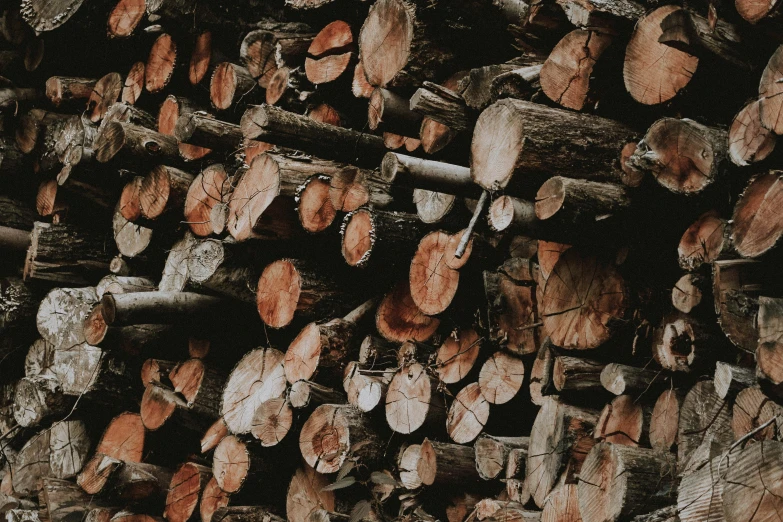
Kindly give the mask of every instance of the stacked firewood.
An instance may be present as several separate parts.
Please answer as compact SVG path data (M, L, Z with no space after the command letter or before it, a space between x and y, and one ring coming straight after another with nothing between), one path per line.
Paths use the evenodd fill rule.
M358 521L731 522L779 520L783 500L783 184L775 137L783 132L783 28L779 1L748 0L672 3L644 0L198 0L7 0L0 10L0 510L8 522L291 522Z

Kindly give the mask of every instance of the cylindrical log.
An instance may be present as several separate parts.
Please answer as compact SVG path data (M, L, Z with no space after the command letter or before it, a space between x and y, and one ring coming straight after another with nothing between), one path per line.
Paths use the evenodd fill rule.
M222 164L214 164L206 167L196 176L188 189L185 201L184 212L184 217L190 228L191 232L196 235L202 237L214 234L222 234L226 226L228 208L227 204L232 191L231 180Z
M127 161L147 162L179 163L179 151L177 139L134 124L113 121L100 130L95 143L95 152L97 161L105 163L115 158L121 158Z
M229 502L230 495L222 490L218 485L216 479L212 477L204 489L201 497L201 501L199 507L199 513L202 522L211 522L214 515L218 510L227 506Z
M472 128L475 117L468 108L464 99L456 92L443 86L429 82L424 82L424 85L417 90L410 99L409 104L410 110L430 118L455 131L464 131Z
M40 335L57 349L75 346L85 341L82 325L97 300L94 288L87 287L85 288L59 288L51 290L40 304L36 317L36 322Z
M634 140L635 134L631 129L611 120L551 108L521 100L507 99L493 104L481 114L476 124L471 150L471 175L474 181L485 189L493 191L504 189L515 191L510 195L523 195L534 187L537 175L550 176L555 173L566 172L573 176L598 181L620 181L619 153L627 143ZM583 147L574 147L573 143L585 143Z
M770 171L753 178L748 185L735 206L732 218L732 226L731 239L738 254L746 258L755 258L769 251L776 246L783 233L783 225L778 218L758 219L762 216L775 216L773 209L782 196L783 192L783 184L779 181L783 172L777 171Z
M580 472L578 487L579 511L584 522L614 521L644 513L669 505L676 499L675 464L674 460L670 455L658 453L650 449L638 448L608 443L600 443L591 450L584 463Z
M226 301L220 298L185 292L137 292L124 294L108 294L103 296L101 303L105 321L110 325L157 324L165 324L186 321L192 321L194 317L206 318L214 315L218 311L225 311Z
M619 395L606 405L602 411L595 428L594 436L597 440L636 447L648 444L651 411L635 401L634 397L627 395Z
M630 200L626 189L621 185L588 181L555 176L546 181L539 189L536 195L535 211L538 218L543 220L552 219L563 219L574 223L585 222L589 223L620 215L630 207Z
M282 470L276 469L271 455L267 454L263 455L251 444L243 441L233 435L229 435L221 441L215 450L212 471L218 485L226 493L236 493L248 483L261 480L267 484L271 484L272 475Z
M666 370L682 372L691 372L712 364L726 352L722 343L723 339L712 335L707 326L694 319L693 316L678 312L674 314L668 314L662 320L661 325L654 330L652 338L652 349L654 359Z
M200 442L201 446L201 454L206 453L213 449L218 445L220 441L228 435L228 429L224 420L221 416L217 421L210 426L206 431Z
M194 113L180 115L173 130L173 135L182 142L201 147L206 147L212 150L222 150L233 151L239 148L243 138L241 130L238 125L218 120L205 114Z
M428 374L423 366L419 364L413 364L399 370L390 383L386 397L386 419L390 427L396 432L404 434L412 433L426 425L430 429L444 420L445 414L445 409L443 397L437 390L437 381Z
M305 116L301 116L269 105L251 106L242 117L241 126L244 137L248 139L258 139L281 146L305 150L319 157L336 160L373 168L380 163L386 151L383 140L379 137L315 121Z
M298 23L262 23L258 24L259 28L248 33L241 42L240 54L253 78L257 79L259 85L264 89L268 88L270 80L280 66L301 64L307 50L316 35L306 24Z
M187 522L194 514L204 492L207 484L212 477L211 469L188 461L176 471L172 477L166 500L166 504L163 514L164 518L170 522Z
M214 107L220 110L227 110L238 101L242 98L247 96L256 86L256 82L251 75L249 70L239 65L228 62L223 62L216 67L210 82L210 98Z
M434 335L440 324L440 320L426 315L418 308L411 295L409 280L404 280L396 284L392 291L386 295L379 305L376 314L376 327L380 335L387 340L397 342L404 342L409 340L420 341L425 341Z
M753 369L724 362L718 361L716 367L713 381L716 393L721 399L725 399L734 396L743 389L757 385L758 380L756 374Z
M380 169L381 180L387 183L407 188L432 190L448 194L471 196L477 195L478 191L474 185L470 176L470 169L464 167L436 161L422 159L391 152L384 156Z
M349 266L366 268L372 260L373 266L384 266L388 269L396 268L395 259L401 257L403 263L407 264L407 258L413 254L426 229L417 216L402 212L383 211L361 208L347 214L341 227L342 243L342 255Z
M204 113L201 107L193 103L186 98L169 95L162 104L159 111L157 121L157 131L163 134L176 137L180 142L178 146L180 156L186 161L194 161L203 158L211 152L211 149L202 147L189 143L182 143L184 140L177 135L176 130L178 120L197 113ZM211 116L205 114L205 118L210 118Z
M142 399L140 409L142 420L146 429L151 431L155 431L165 426L173 430L184 430L188 435L184 436L185 441L191 438L190 434L200 436L219 416L219 405L213 401L202 400L189 403L178 394L161 384L151 383L145 389Z
M46 82L46 95L55 107L64 103L68 104L74 100L83 100L89 98L97 81L96 79L91 78L60 76L52 76Z
M499 437L483 434L476 441L474 445L475 463L478 473L483 480L491 480L501 475L501 473L505 472L510 452L513 450L522 451L526 456L529 444L529 437ZM514 458L518 458L522 455L518 453Z
M13 403L13 417L21 427L32 427L40 425L44 420L67 415L73 408L75 399L63 393L61 383L48 372L40 375L30 376L20 379L16 385Z
M87 102L87 111L90 121L97 123L103 119L109 107L119 99L122 90L123 84L122 78L119 73L111 72L99 79L94 85Z
M766 360L774 361L774 357L770 359L766 357L774 354L775 343L759 342L760 338L766 339L768 335L760 336L760 329L765 321L760 313L760 304L762 300L753 288L759 288L768 280L763 265L751 260L726 259L713 261L712 268L713 297L719 325L728 339L738 348L749 353L757 352L757 365L764 368ZM768 369L772 372L776 363L773 362ZM768 352L764 348L769 347L773 349ZM767 377L774 379L771 372ZM757 316L761 321L757 322Z
M144 61L138 61L132 64L124 82L122 92L120 98L121 101L132 105L136 103L141 95L142 94L145 82L145 73L146 65Z
M615 395L623 395L625 394L637 396L647 393L656 393L664 387L668 385L668 379L658 370L647 368L641 368L615 363L610 363L603 368L600 377L600 381L604 388Z
M682 276L675 284L672 290L672 303L675 308L681 312L686 313L690 313L701 305L704 292L703 289L707 284L701 275L694 273L690 273Z
M447 431L451 439L458 444L463 444L471 442L482 432L488 420L490 412L489 402L483 397L479 383L470 383L457 394L454 401L449 409L446 424Z
M776 144L776 134L762 125L760 112L761 100L754 100L745 105L734 118L729 130L729 143L728 150L731 161L737 166L746 166L765 160L773 151Z
M766 396L758 386L753 386L739 392L734 400L731 425L735 439L740 440L753 431L753 440L780 440L781 424L778 419L783 411L779 405ZM759 431L757 429L766 424L768 425Z
M554 358L554 363L552 373L552 380L556 389L562 393L568 394L569 393L577 394L582 393L596 393L600 394L603 390L601 379L602 373L606 365L600 362L569 356L559 356Z
M290 483L286 497L286 515L293 520L307 520L312 512L319 509L323 509L334 512L335 508L335 495L333 491L324 489L330 482L328 477L317 472L309 466L305 465L297 469Z
M474 452L471 447L454 444L447 444L425 439L421 445L419 461L417 467L417 472L423 484L430 486L458 486L465 487L480 479L474 460Z
M376 88L370 98L368 109L368 122L370 129L383 131L411 137L418 138L422 122L421 114L411 111L408 99L382 88Z
M452 384L461 381L470 371L473 367L479 354L482 338L472 329L465 329L451 334L438 349L436 361L436 371L441 381L448 384Z
M259 405L254 414L252 422L251 434L259 441L263 447L269 447L277 445L284 439L291 429L293 424L293 410L291 406L293 402L293 396L290 400L279 397L267 400ZM319 400L326 400L325 393L320 395ZM311 396L307 395L306 400L309 402ZM294 395L293 387L290 395ZM301 393L299 399L302 400Z
M719 217L718 213L714 211L709 211L698 218L684 233L678 245L679 265L686 270L695 270L704 265L711 263L731 251L731 242L729 236L730 229L727 222Z

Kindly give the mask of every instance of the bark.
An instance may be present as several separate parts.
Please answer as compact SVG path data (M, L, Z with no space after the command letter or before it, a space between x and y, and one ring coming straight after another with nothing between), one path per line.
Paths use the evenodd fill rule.
M308 48L316 35L307 25L300 23L260 23L259 28L247 34L241 43L240 56L245 63L252 77L256 79L262 88L268 88L270 79L280 67L287 65L292 66L300 65Z
M546 181L539 189L536 196L535 211L538 218L542 220L553 219L560 219L571 222L592 224L598 221L616 220L628 211L631 202L627 190L621 185L572 179L559 176L555 176Z
M381 165L380 178L383 182L408 189L421 189L443 193L465 196L476 196L479 192L471 181L469 168L430 160L421 159L396 153L389 152L385 155Z
M618 28L625 24L634 23L645 14L644 6L634 1L605 2L600 0L558 0L558 4L562 7L570 22L579 27L603 26L609 28Z
M25 0L21 5L19 9L23 19L37 32L42 32L51 31L61 26L71 18L78 10L83 2L79 0L72 0L57 2L53 4L38 0Z
M476 116L467 105L466 101L458 92L431 82L424 82L423 86L418 89L410 99L409 104L410 110L446 126L453 132L470 131L475 123Z
M610 363L605 366L601 373L600 378L601 383L606 390L616 395L621 395L626 394L635 396L642 395L646 393L656 393L669 384L667 376L658 370L649 368L640 368L617 363Z
M88 494L112 497L128 502L136 502L145 501L156 506L162 506L173 474L170 470L156 465L120 460L97 452L85 465L82 471L77 478L77 483Z
M281 146L308 151L318 157L351 163L372 168L378 165L386 151L383 141L380 137L322 123L310 119L272 106L261 105L250 107L243 116L240 125L245 139L258 139Z
M715 310L718 316L718 322L726 337L736 346L746 352L753 352L758 348L760 335L755 319L759 309L759 303L758 294L752 289L764 279L763 271L759 270L759 266L750 261L742 260L719 260L714 262L712 270L713 294L715 301Z
M63 522L77 518L86 517L88 512L92 509L93 499L72 482L48 477L41 479L40 489L38 493L40 507L45 511L47 520L51 522ZM100 506L107 503L105 500L97 500L96 504Z
M553 384L558 391L564 394L575 394L584 393L599 394L603 393L604 389L602 385L601 378L604 369L607 365L596 361L568 356L557 356L554 360L552 375Z
M211 150L218 150L233 151L239 148L243 138L239 125L218 120L207 115L194 113L180 115L173 130L173 135L182 142L200 147L205 147Z
M603 520L612 521L645 513L671 504L676 497L675 466L674 460L668 455L656 453L652 450L607 443L600 443L591 450L582 468L578 485L579 509L583 522Z
M635 133L624 125L607 119L569 112L519 100L507 99L495 103L483 112L476 123L471 150L471 174L474 181L487 190L494 191L504 189L512 195L522 196L536 185L537 176L547 176L564 171L592 181L620 181L619 151L630 141L634 141ZM590 146L574 147L573 143L582 141Z
M136 293L104 295L101 301L104 317L107 324L118 326L140 324L168 324L186 321L192 321L195 316L203 320L218 311L225 309L226 301L215 297L185 292L136 292Z
M776 385L783 382L780 360L781 347L780 324L783 308L783 302L779 299L760 297L757 319L759 342L756 351L757 376L767 380Z
M425 226L418 220L418 216L402 212L394 212L361 208L347 214L341 227L342 245L342 255L348 265L361 268L374 267L383 267L399 272L400 264L395 258L402 258L402 263L407 264L407 259L412 256L426 231Z

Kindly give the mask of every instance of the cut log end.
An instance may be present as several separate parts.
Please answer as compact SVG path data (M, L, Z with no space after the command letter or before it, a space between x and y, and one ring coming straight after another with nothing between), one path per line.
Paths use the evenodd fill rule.
M298 303L301 291L301 277L296 268L290 261L281 260L272 263L265 268L259 279L256 304L258 311L265 324L275 328L281 328L289 324L293 319Z
M733 163L739 166L745 166L765 160L773 151L776 144L776 135L762 125L760 113L760 101L756 100L744 106L735 117L729 130L729 154Z
M293 410L289 402L283 398L275 398L263 402L256 410L253 418L251 432L254 437L259 440L264 447L269 447L277 445L283 440L290 430L293 424Z
M222 440L215 450L213 458L213 469L214 477L219 487L227 493L234 493L240 490L246 479L250 470L250 458L246 444L233 435L229 435Z

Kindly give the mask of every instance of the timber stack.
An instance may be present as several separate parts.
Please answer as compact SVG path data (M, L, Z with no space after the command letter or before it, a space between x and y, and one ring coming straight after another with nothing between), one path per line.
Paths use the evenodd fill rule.
M783 2L750 0L723 2L636 0L6 0L0 7L0 512L8 522L539 522L736 522L778 520L783 506L783 157L775 147L783 128Z

